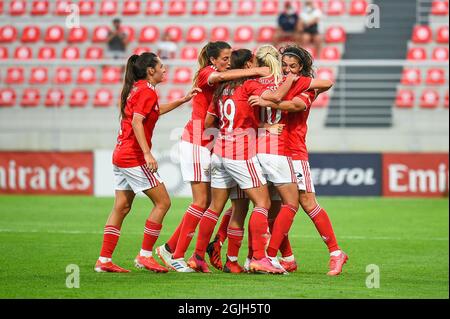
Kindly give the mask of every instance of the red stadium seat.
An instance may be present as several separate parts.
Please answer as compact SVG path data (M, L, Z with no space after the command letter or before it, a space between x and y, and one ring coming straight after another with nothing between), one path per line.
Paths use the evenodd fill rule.
M350 12L349 10L350 15L355 16L362 15L366 15L368 4L366 0L352 0L350 7Z
M175 70L173 82L175 84L187 84L191 83L192 79L192 69L187 67L180 67Z
M56 2L56 6L55 15L61 16L68 15L71 13L71 7L70 9L71 1L69 0L59 0L57 1Z
M200 43L206 40L206 29L202 26L193 26L191 27L190 27L187 33L186 42L191 43Z
M329 0L327 10L327 15L331 16L335 16L342 15L346 12L346 6L344 1L342 0Z
M253 41L254 36L254 32L252 27L248 26L241 26L236 29L234 35L234 42L239 43L247 43Z
M55 59L56 57L56 49L53 47L41 47L38 52L38 59L43 60L48 60Z
M312 107L315 108L321 108L328 107L330 101L330 97L328 93L322 93L316 98L312 104Z
M45 42L50 43L55 43L62 42L64 39L64 29L62 26L56 25L55 26L51 26L47 28L45 38Z
M37 26L26 26L23 30L21 40L24 43L34 43L39 41L40 39L40 28Z
M415 100L415 96L414 91L410 90L406 90L402 89L397 92L396 100L395 103L397 107L402 108L411 108L414 106Z
M146 6L146 12L145 10L146 15L161 15L164 11L164 5L163 0L148 0Z
M310 46L307 46L303 48L308 51L314 59L316 58L317 54L317 52L315 48Z
M402 75L401 83L404 85L409 85L407 86L416 85L420 85L422 81L420 69L413 68L411 69L404 69Z
M54 81L55 84L71 84L72 82L72 69L67 67L60 67L56 69Z
M446 80L445 79L445 72L443 69L433 68L432 68L427 70L426 83L428 85L444 85Z
M123 15L136 15L140 14L140 0L128 0L124 2L123 7L123 12L122 10Z
M54 88L50 88L47 92L46 96L45 105L45 106L50 107L59 107L63 105L64 103L64 94L63 90Z
M31 15L40 16L48 14L49 10L49 1L47 0L41 1L43 0L36 0L32 2L32 4Z
M346 32L344 28L339 26L340 27L329 27L326 32L325 39L326 43L345 43L346 39Z
M198 57L198 49L195 47L183 47L181 53L181 59L186 60L196 60Z
M133 54L140 55L145 52L152 52L151 48L147 47L138 47L134 49Z
M277 0L263 0L261 5L261 9L260 14L263 15L278 15L279 11L279 1Z
M8 48L6 47L0 47L0 60L5 60L9 58Z
M323 48L320 53L320 59L327 60L340 60L341 58L341 54L338 48L336 47L328 47L330 46Z
M432 53L432 60L437 61L442 61L444 62L449 60L449 48L447 47L438 47L434 49Z
M8 25L4 26L1 26L0 29L0 42L7 43L13 42L17 40L17 30L14 26Z
M449 42L449 26L447 25L445 26L443 26L437 29L436 42L439 43L444 44L448 44Z
M434 0L432 3L431 13L432 15L441 16L445 16L449 14L449 4L447 0Z
M68 41L70 43L82 43L87 41L88 37L88 31L86 27L81 26L78 28L71 28L69 32Z
M102 88L96 91L95 97L94 100L94 106L97 107L107 107L112 105L113 101L113 94L111 90Z
M207 15L209 11L209 1L207 0L194 0L193 4L192 5L191 15Z
M96 71L95 67L81 67L79 70L77 79L77 83L80 84L94 84L96 81Z
M242 15L246 16L255 14L256 12L256 4L255 0L239 0L237 14L242 16Z
M88 60L92 60L103 59L104 57L104 52L103 48L99 47L88 47L86 51L85 58Z
M48 69L45 67L34 67L36 68L32 68L31 71L29 82L31 84L46 84L48 81Z
M167 98L168 102L172 102L182 98L185 96L185 92L181 89L174 89L170 90L167 96Z
M439 106L440 98L438 91L437 91L433 89L424 89L422 93L420 103L420 107L423 108L429 109L433 109Z
M101 4L100 5L99 15L110 16L116 15L118 11L118 4L116 0L102 0Z
M95 27L93 33L92 42L97 43L101 43L106 42L107 39L110 31L110 28L107 26L97 26L99 27Z
M170 26L165 29L165 33L170 35L171 39L175 42L179 42L182 41L183 36L183 32L181 28L182 27L174 26Z
M14 90L10 88L3 88L5 89L0 89L0 107L11 107L15 105L16 101L16 94Z
M448 109L449 107L449 91L447 90L446 94L445 92L444 103L444 107Z
M122 26L120 30L121 32L125 33L127 37L127 41L129 42L133 42L135 39L135 31L134 27L130 26Z
M67 60L78 60L80 57L80 52L78 47L64 47L62 53L62 59Z
M413 61L423 61L427 60L427 53L425 49L426 48L417 47L413 47L408 50L407 59Z
M26 11L26 1L22 0L13 0L10 2L9 13L12 16L17 16L24 15Z
M186 8L187 7L186 0L170 0L168 14L174 16L178 16L186 14L187 11Z
M24 76L24 69L21 67L11 67L7 69L7 75L6 73L5 83L8 84L23 84L25 79Z
M232 11L232 0L216 0L214 14L217 15L230 15Z
M432 31L430 27L428 26L424 26L418 25L414 27L413 32L412 41L415 43L419 43L423 44L424 43L428 43L432 41Z
M32 50L30 47L26 47L20 46L15 49L14 58L16 59L23 60L27 60L32 59L33 55Z
M157 27L153 26L146 26L141 29L141 30L139 38L139 42L144 43L153 43L159 40L160 35L159 34L159 30Z
M230 32L228 28L229 27L223 26L216 26L218 27L214 27L211 31L211 41L215 42L216 41L222 41L226 42L230 40Z
M39 105L40 101L40 90L35 88L25 88L22 94L22 99L20 105L23 107L35 107Z
M333 82L335 81L334 71L332 69L328 68L321 68L317 70L317 78L321 80L329 80Z
M95 12L95 4L94 0L80 0L79 4L80 14L85 16L88 15L93 15Z
M121 82L122 71L122 67L118 66L107 66L102 69L102 76L101 83L106 84L116 84Z
M3 14L3 10L4 6L3 0L0 0L0 15Z
M260 27L258 34L257 41L261 43L272 43L276 32L276 28L270 26Z
M72 90L69 103L70 107L84 107L87 105L88 99L88 93L86 89L80 88L76 88Z

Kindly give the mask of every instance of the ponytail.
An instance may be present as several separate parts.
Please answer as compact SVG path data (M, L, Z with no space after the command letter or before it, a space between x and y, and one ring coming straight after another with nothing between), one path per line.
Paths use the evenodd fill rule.
M272 76L274 77L275 83L277 85L281 83L283 78L282 72L281 55L275 47L271 45L263 45L257 50L256 55L257 60L259 66L264 67L269 67Z
M121 94L121 101L120 105L121 117L124 118L126 117L125 112L125 108L128 96L136 79L135 77L133 68L135 63L139 56L140 55L132 55L128 60L127 62L123 86Z

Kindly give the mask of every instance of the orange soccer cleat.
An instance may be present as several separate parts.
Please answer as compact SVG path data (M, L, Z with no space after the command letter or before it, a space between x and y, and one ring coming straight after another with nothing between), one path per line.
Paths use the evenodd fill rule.
M138 255L135 259L135 266L140 269L145 269L158 273L167 273L168 269L164 267L157 263L157 262L152 256L148 257L146 257Z
M293 272L297 271L298 267L298 266L295 260L289 261L283 258L280 258L280 263L283 268L288 272Z
M221 250L222 244L219 239L220 238L216 237L213 242L210 243L207 248L207 252L210 260L211 265L215 268L219 270L223 270L223 264L221 258Z
M207 273L211 273L207 264L205 260L200 257L199 255L195 254L192 257L191 256L187 262L187 264L188 266L193 269L197 272Z
M227 273L241 273L245 272L243 267L241 267L237 261L234 262L230 261L227 257L227 261L225 264L223 271Z
M348 258L348 257L342 250L340 256L332 256L330 257L329 266L330 271L326 274L330 276L335 276L339 275L342 271L343 265L347 262Z
M125 269L118 266L112 263L112 261L111 261L104 263L103 263L99 260L98 259L93 270L96 272L105 272L124 273L128 273L131 271L126 269Z

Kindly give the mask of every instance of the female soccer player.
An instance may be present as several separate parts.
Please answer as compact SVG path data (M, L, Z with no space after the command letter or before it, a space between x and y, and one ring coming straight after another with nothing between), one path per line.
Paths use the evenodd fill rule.
M241 78L263 76L268 75L268 68L256 68L244 70L229 70L230 66L231 47L228 43L219 41L207 44L202 50L198 58L199 69L194 79L194 85L203 91L193 99L193 107L192 116L185 128L180 146L180 156L182 174L185 182L190 182L193 196L193 202L188 208L176 230L167 243L157 248L157 253L168 267L179 272L187 272L191 271L187 266L184 260L184 256L198 224L210 202L210 180L211 146L214 136L204 131L204 123L208 107L211 102L214 91L218 83Z
M153 131L159 116L169 112L192 99L200 90L195 88L183 98L169 104L159 105L155 87L164 80L165 68L161 61L155 54L146 52L140 55L133 55L128 60L126 68L125 80L121 95L121 126L113 156L113 167L115 182L115 204L104 229L103 245L98 259L94 268L95 272L129 272L129 270L120 267L112 263L112 256L119 239L121 226L125 218L130 211L136 193L143 192L153 202L154 206L145 224L142 248L135 259L135 266L157 272L168 272L166 268L158 264L152 256L153 246L160 234L164 217L171 205L170 199L166 189L157 171L158 165L151 152Z

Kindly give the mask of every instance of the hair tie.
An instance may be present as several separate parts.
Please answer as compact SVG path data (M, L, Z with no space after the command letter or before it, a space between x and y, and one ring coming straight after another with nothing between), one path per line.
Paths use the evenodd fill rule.
M297 57L301 62L302 60L302 58L298 55L296 53L290 52L286 52L281 55L286 56L292 56Z

